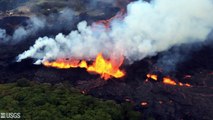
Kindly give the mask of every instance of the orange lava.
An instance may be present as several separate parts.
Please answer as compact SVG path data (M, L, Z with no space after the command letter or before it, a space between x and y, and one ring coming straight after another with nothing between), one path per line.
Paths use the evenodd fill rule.
M191 85L187 83L183 85L186 85L184 86L191 87Z
M147 74L147 78L150 78L156 81L158 80L158 76L153 74Z
M116 78L120 78L124 76L125 74L124 72L119 69L120 65L113 65L111 61L105 60L101 53L99 53L96 58L92 65L88 65L86 61L82 60L81 62L77 60L71 60L61 59L57 59L57 60L52 62L46 61L43 62L43 65L49 67L53 67L61 69L75 68L79 67L80 68L86 68L88 72L92 72L100 74L103 79L108 80L112 76Z
M184 83L186 84L179 82L177 82L169 77L165 77L164 76L163 81L164 84L172 85L176 86L175 85L181 86L190 87L192 86L188 83ZM147 83L150 78L151 79L155 81L158 81L158 76L154 74L147 74L147 76L148 80L147 78L146 81Z
M190 87L192 86L188 83L185 84L180 82L178 83L173 80L172 79L168 77L164 77L163 79L163 83L171 85L176 85L188 87Z
M98 54L98 56L96 58L95 63L94 61L93 65L90 66L86 69L90 72L95 72L100 74L102 75L100 76L106 80L110 78L110 76L112 76L116 78L120 78L124 76L124 72L123 72L120 70L116 68L114 68L111 62L104 59L102 55L103 54Z
M57 60L52 62L46 61L43 62L43 66L44 65L48 67L53 67L62 69L75 68L79 67L79 61L77 60L71 60L61 59L57 59Z
M177 83L173 80L167 77L164 77L163 79L163 83L171 85L177 85Z

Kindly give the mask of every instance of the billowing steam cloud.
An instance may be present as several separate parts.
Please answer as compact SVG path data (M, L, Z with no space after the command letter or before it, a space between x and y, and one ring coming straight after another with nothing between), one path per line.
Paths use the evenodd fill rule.
M45 59L53 59L63 57L65 58L70 57L81 59L94 58L99 52L103 52L105 55L120 54L124 55L127 59L131 61L140 60L144 58L144 57L156 55L159 52L165 51L172 47L172 46L201 41L204 41L213 28L213 16L208 13L213 11L213 0L154 0L150 3L142 1L138 1L130 3L127 8L127 13L123 20L118 19L111 22L111 27L109 30L102 25L97 25L88 26L85 20L78 24L78 30L72 31L68 35L64 35L60 33L54 38L43 37L38 39L32 47L28 50L18 56L18 61L28 58L36 58L38 63Z

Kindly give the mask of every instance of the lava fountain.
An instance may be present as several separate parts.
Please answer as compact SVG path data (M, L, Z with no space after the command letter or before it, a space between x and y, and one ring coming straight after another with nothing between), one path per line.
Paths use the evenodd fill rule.
M121 64L117 65L118 64L112 64L116 62L113 62L113 60L107 60L103 57L102 53L99 53L96 58L94 62L90 65L84 60L79 60L61 59L56 59L55 61L51 61L45 60L43 63L43 65L49 67L53 67L61 69L78 68L85 68L88 72L93 73L97 73L101 75L101 78L104 78L102 79L107 80L112 77L116 78L120 78L124 76L126 74L121 70L119 68L120 66L123 62L123 60Z

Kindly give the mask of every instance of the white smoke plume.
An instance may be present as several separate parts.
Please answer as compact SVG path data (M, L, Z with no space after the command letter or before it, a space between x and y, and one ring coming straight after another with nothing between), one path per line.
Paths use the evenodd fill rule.
M18 61L28 58L34 58L38 61L35 63L37 63L45 59L54 59L62 57L66 58L68 57L72 57L80 59L94 58L100 52L106 55L115 54L120 54L124 55L127 59L131 61L140 60L146 57L155 55L159 52L167 50L173 46L178 45L195 42L200 42L205 41L208 35L211 31L213 27L213 17L210 13L213 9L213 0L154 0L149 3L140 0L135 2L130 3L127 7L127 12L123 20L118 19L112 21L110 29L106 29L103 25L96 25L88 26L86 21L83 21L78 24L78 30L72 31L68 35L64 35L60 33L54 38L43 37L38 39L32 47L28 50L18 56Z

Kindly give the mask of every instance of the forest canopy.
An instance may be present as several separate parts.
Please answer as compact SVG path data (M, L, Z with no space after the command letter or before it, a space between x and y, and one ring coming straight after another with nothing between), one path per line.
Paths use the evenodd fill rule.
M16 82L18 83L6 84L0 84L0 112L17 112L21 113L21 118L24 119L44 120L46 119L59 120L57 119L64 120L69 120L67 119L76 120L120 120L124 119L137 120L141 118L141 114L138 112L133 110L133 106L129 103L117 104L115 101L98 99L91 96L85 95L79 91L71 87L66 84L62 84L53 85L46 83L42 83L30 82L25 79L21 79Z

